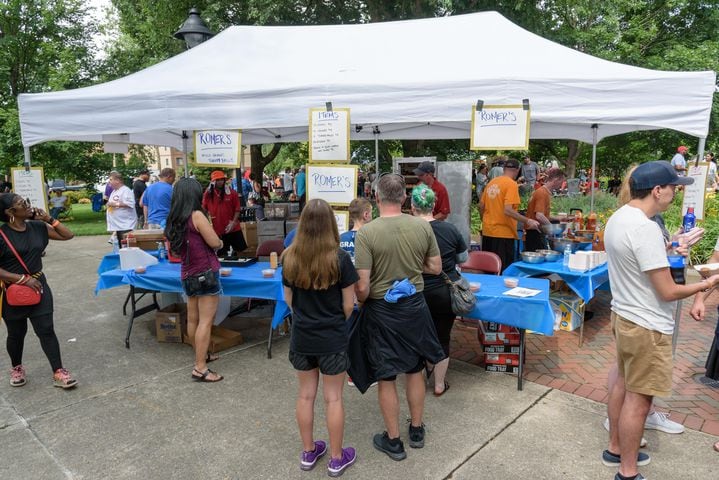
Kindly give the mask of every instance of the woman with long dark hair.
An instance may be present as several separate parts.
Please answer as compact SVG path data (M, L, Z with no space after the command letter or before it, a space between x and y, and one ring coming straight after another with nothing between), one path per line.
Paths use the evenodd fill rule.
M10 384L15 387L23 386L26 381L22 357L28 318L40 342L41 346L50 363L53 374L54 386L65 389L75 387L78 383L63 366L57 337L54 331L53 318L54 309L52 292L42 271L42 255L48 244L49 239L62 241L72 239L74 235L68 228L42 210L33 208L28 201L13 193L2 193L0 197L0 221L5 222L0 228L0 280L3 284L2 316L8 329L7 348L12 364ZM39 303L33 305L17 306L9 305L7 288L13 284L27 286L41 295Z
M188 333L195 351L195 364L191 376L193 380L204 382L218 382L224 378L207 367L207 362L217 359L208 354L212 324L215 316L219 301L219 296L222 292L218 274L220 266L215 250L222 248L222 242L213 229L201 205L203 190L199 182L191 178L181 178L174 186L170 210L165 231L172 252L182 258L181 275L184 292L188 296L187 309Z
M283 253L283 280L285 300L292 310L293 318L289 359L297 372L299 391L296 406L296 417L303 446L300 469L310 471L327 450L327 443L313 438L314 403L317 393L320 374L322 375L324 400L328 427L331 459L328 463L328 473L332 478L341 475L356 459L355 449L351 447L343 448L344 414L342 395L345 373L349 366L347 321L354 308L354 285L359 278L349 254L339 247L339 234L333 211L325 200L314 199L307 203L302 212L294 241Z
M436 275L423 273L424 287L423 293L431 314L440 344L447 358L435 365L427 367L428 379L434 371L434 382L433 395L442 396L449 388L449 383L445 380L449 362L449 352L451 332L456 314L452 311L449 286L444 278L448 278L453 281L459 280L459 274L456 268L456 264L465 262L468 257L467 246L465 241L455 226L449 222L437 221L432 214L435 202L435 196L433 191L425 185L419 185L412 190L411 202L413 215L429 222L437 241L442 261L442 274Z

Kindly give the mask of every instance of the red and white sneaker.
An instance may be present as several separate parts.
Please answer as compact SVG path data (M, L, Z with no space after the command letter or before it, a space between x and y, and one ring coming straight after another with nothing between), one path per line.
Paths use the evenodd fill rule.
M66 389L72 388L76 386L77 382L66 369L62 368L56 370L53 376L54 384L55 387Z
M25 371L23 365L18 365L12 368L10 372L11 377L10 378L10 385L14 387L18 387L22 386L26 384Z

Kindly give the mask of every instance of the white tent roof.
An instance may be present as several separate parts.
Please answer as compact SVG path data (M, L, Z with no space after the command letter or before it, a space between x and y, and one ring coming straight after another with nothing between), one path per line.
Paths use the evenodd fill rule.
M379 126L380 138L407 139L448 139L469 137L471 106L480 99L489 104L516 104L526 97L531 101L531 138L575 139L592 142L591 124L599 124L599 138L636 130L667 128L706 138L715 83L715 72L670 72L649 70L606 61L567 48L526 31L494 11L467 15L397 22L323 26L234 26L191 50L129 76L114 81L76 90L20 95L19 102L23 144L28 146L51 140L114 141L181 147L181 130L242 128L244 144L307 140L308 110L331 101L334 107L351 107L352 139L373 139L373 126ZM364 126L358 133L355 124Z

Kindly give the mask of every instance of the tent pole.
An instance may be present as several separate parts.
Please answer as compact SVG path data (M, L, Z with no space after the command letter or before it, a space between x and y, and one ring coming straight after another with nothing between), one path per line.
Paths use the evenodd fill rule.
M188 138L187 133L184 129L182 132L183 151L184 157L184 177L187 178L189 177L189 170L187 150L187 142Z
M699 142L695 164L694 167L698 166L699 162L703 161L704 152L705 148L706 141L706 137L699 137Z
M378 178L379 176L379 163L378 142L378 133L379 133L376 128L373 133L374 133L375 139L375 177Z
M596 157L597 139L598 125L594 123L591 128L593 137L592 142L592 170L590 182L590 190L591 194L590 201L590 215L594 210L594 199L595 191L594 187L596 174Z
M26 171L29 171L31 166L31 159L30 148L26 146L23 148L24 154L24 167Z

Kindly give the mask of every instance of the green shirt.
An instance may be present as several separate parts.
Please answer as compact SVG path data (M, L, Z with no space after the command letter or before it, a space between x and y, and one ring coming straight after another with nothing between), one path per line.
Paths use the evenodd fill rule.
M357 270L370 270L370 289L369 298L381 299L396 280L409 279L419 292L423 291L424 286L422 274L426 258L440 255L436 240L429 222L406 214L398 216L378 218L360 228L355 237L355 266Z

